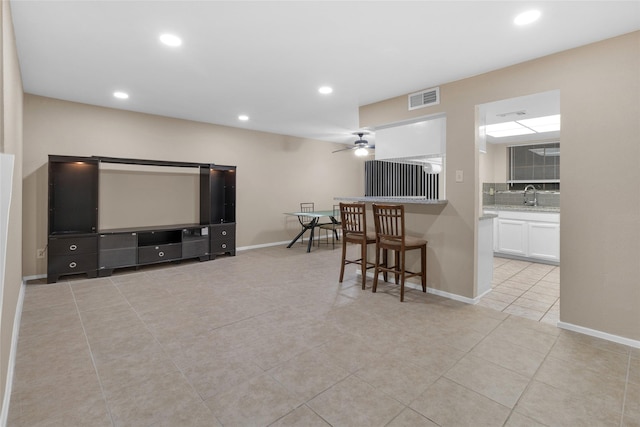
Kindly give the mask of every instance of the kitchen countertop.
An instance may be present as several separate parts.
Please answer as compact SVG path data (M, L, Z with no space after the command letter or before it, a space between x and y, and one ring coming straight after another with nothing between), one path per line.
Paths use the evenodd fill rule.
M535 212L539 212L560 213L560 207L540 206L511 205L486 205L482 207L484 211L512 211Z

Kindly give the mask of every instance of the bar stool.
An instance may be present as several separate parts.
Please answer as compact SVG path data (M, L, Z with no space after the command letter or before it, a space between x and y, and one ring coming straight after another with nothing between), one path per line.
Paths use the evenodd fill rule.
M374 232L367 232L365 207L365 203L340 203L340 212L342 228L342 258L339 282L342 283L344 274L345 265L350 264L357 264L361 266L362 280L362 289L365 289L366 277L366 270L375 266L373 263L367 261L367 245L376 242L376 237ZM360 258L355 260L350 260L346 259L346 254L347 242L361 245Z
M399 278L401 288L400 301L404 301L404 287L406 278L421 276L422 291L426 293L426 254L427 240L405 235L404 205L381 205L373 204L373 210L376 233L376 248L375 271L372 291L376 293L379 273L383 273L383 278L386 283L388 273L394 273L396 285ZM406 269L406 251L421 249L421 272L411 272ZM388 266L388 250L394 251L394 265ZM382 264L380 260L381 252L383 256Z

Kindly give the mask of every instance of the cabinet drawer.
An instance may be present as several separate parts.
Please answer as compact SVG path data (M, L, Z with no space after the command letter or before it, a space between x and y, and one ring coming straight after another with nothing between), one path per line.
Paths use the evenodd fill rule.
M48 248L50 255L54 256L78 254L97 253L97 236L85 236L83 237L50 237L49 240L49 248Z
M191 258L196 257L205 256L209 254L209 242L208 238L203 240L197 240L187 241L183 242L182 247L182 258Z
M233 251L235 250L235 240L225 239L212 239L210 253L217 253Z
M137 233L124 233L122 234L101 234L99 240L99 245L100 251L105 250L128 248L133 248L137 247Z
M48 259L48 271L53 275L59 275L88 272L93 270L97 270L97 253L91 254L77 254L62 256L53 256Z
M227 224L213 225L211 227L211 237L212 241L217 239L220 240L224 239L225 240L235 240L235 223L231 223Z
M137 265L137 247L131 247L131 248L100 250L99 255L99 269L110 269L120 267L125 267Z
M179 259L181 258L181 243L172 243L174 244L169 244L153 246L138 247L138 263L140 264L160 262L165 261Z

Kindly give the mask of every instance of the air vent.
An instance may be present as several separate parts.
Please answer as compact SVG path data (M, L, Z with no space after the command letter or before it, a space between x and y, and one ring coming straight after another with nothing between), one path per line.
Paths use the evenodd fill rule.
M408 95L408 109L411 110L439 104L439 87L429 89L416 93Z

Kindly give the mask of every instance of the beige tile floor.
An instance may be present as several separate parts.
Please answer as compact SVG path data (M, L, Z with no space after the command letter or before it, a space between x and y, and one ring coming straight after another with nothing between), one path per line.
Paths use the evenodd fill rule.
M479 305L507 313L554 325L559 321L559 301L560 267L538 263L494 257L494 268L492 286L492 291L480 300Z
M89 280L78 278L52 285L30 284L26 290L9 415L9 426L463 426L640 426L640 350L562 330L550 325L481 306L467 305L410 289L401 304L396 286L386 285L373 295L370 280L363 292L354 266L348 267L344 284L337 283L340 251L325 247L306 253L303 245L288 249L276 247L247 251L205 263L192 262L121 272L109 278Z

